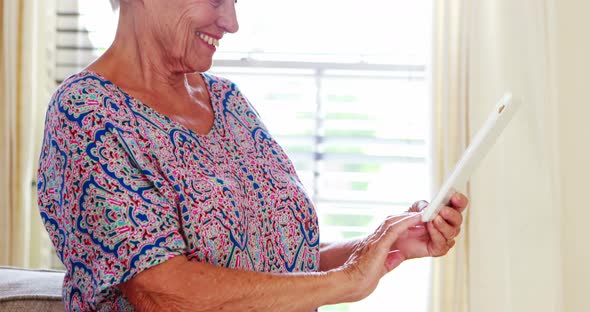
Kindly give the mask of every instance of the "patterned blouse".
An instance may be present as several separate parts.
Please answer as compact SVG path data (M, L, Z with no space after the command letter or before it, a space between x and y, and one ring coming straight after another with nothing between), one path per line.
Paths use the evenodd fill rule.
M67 269L63 292L66 310L134 310L117 287L144 270L178 255L186 255L189 259L224 267L263 272L310 272L319 270L319 233L316 213L288 157L268 132L255 110L233 82L207 74L202 74L208 89L215 114L214 125L208 134L196 133L130 96L111 82L92 72L84 71L69 78L57 89L48 108L38 174L38 200L42 219L59 257Z

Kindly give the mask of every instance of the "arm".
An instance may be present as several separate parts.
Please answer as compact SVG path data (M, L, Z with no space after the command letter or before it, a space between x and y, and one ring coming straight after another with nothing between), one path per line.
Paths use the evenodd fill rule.
M139 274L119 287L138 311L215 311L219 310L238 311L310 311L322 305L346 301L349 293L342 272L336 271L320 273L271 274L237 270L218 267L205 263L190 261L185 256L178 256Z
M357 239L348 241L340 242L320 243L320 271L325 272L341 266L347 261L354 250L355 246L362 240Z
M350 257L341 267L325 272L282 274L261 273L216 267L209 264L190 261L185 256L178 256L142 272L119 286L121 290L138 311L216 311L220 310L237 311L310 311L322 305L355 301L365 298L375 289L381 277L404 261L396 255L389 255L389 248L407 229L421 223L420 215L414 214L389 218L371 235L356 245Z

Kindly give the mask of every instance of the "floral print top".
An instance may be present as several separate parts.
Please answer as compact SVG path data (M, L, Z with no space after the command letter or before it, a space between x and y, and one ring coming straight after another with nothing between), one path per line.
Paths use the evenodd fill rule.
M310 272L319 270L319 230L315 210L286 154L268 132L257 113L233 82L206 73L202 75L208 89L215 114L214 125L208 134L196 133L130 96L107 79L93 72L84 71L65 80L53 96L48 108L38 174L38 201L42 219L59 257L66 267L63 296L67 310L99 311L134 310L117 287L144 270L178 255L186 255L189 259L223 267L263 272Z

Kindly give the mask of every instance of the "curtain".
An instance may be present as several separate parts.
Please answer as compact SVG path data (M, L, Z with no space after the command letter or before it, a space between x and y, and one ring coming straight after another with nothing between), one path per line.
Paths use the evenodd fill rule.
M442 185L445 177L449 175L454 165L458 160L468 141L468 124L469 78L469 74L470 15L469 10L470 0L451 0L449 1L435 1L434 12L434 27L432 73L432 103L430 147L431 155L430 169L433 176L431 190L432 195ZM468 293L469 289L467 276L468 264L468 232L464 230L462 235L457 238L455 247L445 257L434 259L433 264L433 295L432 312L453 311L468 311ZM465 229L469 224L469 209L465 213L464 225ZM468 186L464 185L458 189L468 195Z
M55 26L52 22L55 11L53 1L31 0L14 1L10 0L2 0L2 57L0 69L0 80L2 87L0 116L2 120L0 139L1 188L0 193L0 265L8 265L30 267L48 266L47 259L51 259L47 235L41 223L37 208L35 179L37 158L42 137L43 114L53 85L51 72L52 62L52 55L49 48Z
M522 107L471 181L472 206L468 231L470 236L469 261L470 309L476 311L563 311L563 299L561 203L558 118L559 106L555 98L556 90L553 48L557 45L552 34L555 27L553 1L528 0L518 1L503 0L494 2L478 1L473 10L473 39L470 50L470 131L476 131L489 113L491 106L504 91L509 90L523 102Z
M502 0L490 1L458 0L453 1L437 1L435 40L433 70L433 112L432 169L437 187L453 166L457 157L487 117L496 102L506 90L510 90L522 103L520 110L464 189L472 200L467 213L463 232L454 251L449 256L436 260L434 273L433 311L563 311L560 204L561 198L559 154L558 110L554 77L554 0Z
M9 43L14 41L8 30L16 27L14 19L10 18L10 14L4 14L7 10L4 3L8 0L1 0L0 11L0 38L2 41L0 48L0 102L0 162L0 264L8 264L10 261L10 242L11 222L12 218L9 208L12 200L10 179L12 166L10 162L10 149L13 125L12 122L14 119L13 106L6 104L15 101L16 95L10 87L7 80L15 70L11 64L15 64L14 59L13 52L9 47Z
M557 26L556 35L557 39L555 55L558 74L554 76L557 82L559 110L559 141L558 156L560 160L561 195L562 201L559 209L562 213L561 223L563 228L562 249L563 260L564 306L563 311L590 311L590 302L588 298L588 282L590 278L590 250L586 241L590 235L588 223L590 219L590 210L587 203L588 181L590 173L590 124L587 119L590 114L588 94L590 66L590 38L588 34L590 23L588 16L590 9L590 1L578 0L559 0L555 5Z
M0 165L2 166L0 196L1 203L0 212L1 216L0 223L0 230L3 234L0 238L0 259L3 264L13 264L11 251L18 242L12 236L14 222L18 217L11 207L18 205L16 195L19 181L13 178L18 170L17 158L13 156L17 138L16 128L17 114L18 86L15 82L18 73L17 69L19 61L18 49L21 44L17 37L20 31L20 2L3 0L2 5L2 58L0 68L2 72L1 80L2 86L2 102L1 111L2 117L1 154Z

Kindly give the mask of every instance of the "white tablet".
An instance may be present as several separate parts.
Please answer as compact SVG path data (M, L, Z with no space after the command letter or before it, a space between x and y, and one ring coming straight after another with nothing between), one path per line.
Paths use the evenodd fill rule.
M484 158L513 116L520 105L519 101L513 101L512 93L506 93L498 102L496 106L480 130L474 137L472 141L451 173L444 182L442 186L437 194L423 211L422 221L427 222L432 221L443 207L448 204L457 187L467 182L480 161Z

